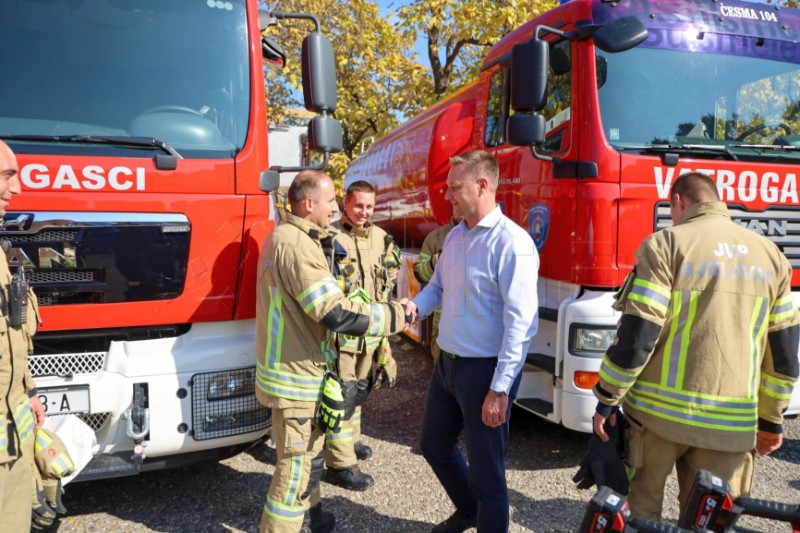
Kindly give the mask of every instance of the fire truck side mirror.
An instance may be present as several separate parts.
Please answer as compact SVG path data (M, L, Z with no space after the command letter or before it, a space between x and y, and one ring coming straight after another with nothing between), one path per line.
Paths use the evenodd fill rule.
M539 110L545 106L547 97L547 83L549 71L549 46L547 42L535 37L533 40L515 45L512 50L511 63L511 107L518 113L526 113Z
M630 16L610 21L597 28L593 33L592 38L596 46L602 50L611 53L615 53L628 50L637 46L646 39L648 32L640 20L633 16Z
M309 147L311 150L329 153L342 151L343 145L343 139L341 123L337 120L325 115L315 116L310 122L308 129L308 137Z
M541 114L535 113L517 113L509 117L507 124L507 139L510 144L516 146L539 146L543 144L545 140L546 127L544 118Z
M306 109L319 113L324 112L333 113L337 106L335 60L331 42L317 30L305 37L302 44L302 71L304 102Z

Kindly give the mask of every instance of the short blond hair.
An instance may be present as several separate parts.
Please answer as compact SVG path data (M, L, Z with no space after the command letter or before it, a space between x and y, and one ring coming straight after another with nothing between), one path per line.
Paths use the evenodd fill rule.
M462 165L466 166L469 175L474 180L481 176L488 180L492 190L496 190L499 182L499 166L495 157L491 154L483 150L474 150L451 157L449 161L452 167Z

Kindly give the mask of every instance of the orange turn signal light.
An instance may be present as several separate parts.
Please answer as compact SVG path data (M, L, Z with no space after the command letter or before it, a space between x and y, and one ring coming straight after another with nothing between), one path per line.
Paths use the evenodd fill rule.
M583 389L590 389L599 381L599 376L597 372L577 371L574 374L574 378L573 380L576 387Z

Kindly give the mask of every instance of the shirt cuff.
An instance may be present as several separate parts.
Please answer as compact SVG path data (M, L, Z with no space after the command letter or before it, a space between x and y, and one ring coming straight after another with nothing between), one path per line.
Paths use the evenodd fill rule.
M496 374L491 382L490 389L495 392L504 393L508 394L510 388L513 381L512 379L506 376Z
M607 419L615 409L617 406L608 405L598 402L596 408L596 412Z

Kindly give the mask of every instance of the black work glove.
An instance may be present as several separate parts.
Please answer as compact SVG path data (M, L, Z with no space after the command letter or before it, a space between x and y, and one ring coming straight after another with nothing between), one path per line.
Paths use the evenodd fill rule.
M627 451L626 442L624 434L624 420L619 410L615 408L616 420L616 425L612 427L607 419L604 428L609 437L609 442L603 442L594 431L590 438L587 451L573 480L579 489L587 489L593 486L607 486L620 494L625 495L629 494L629 481L624 461Z

